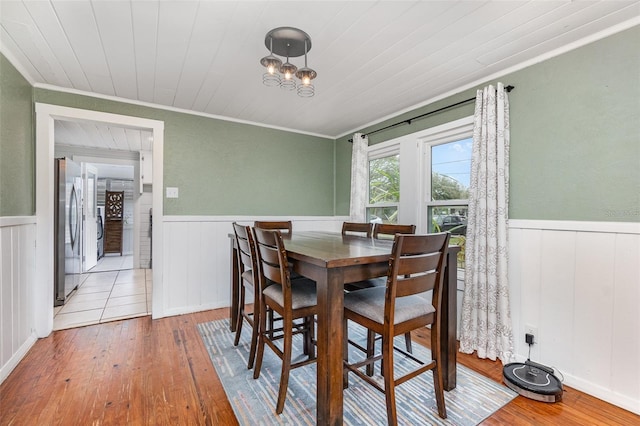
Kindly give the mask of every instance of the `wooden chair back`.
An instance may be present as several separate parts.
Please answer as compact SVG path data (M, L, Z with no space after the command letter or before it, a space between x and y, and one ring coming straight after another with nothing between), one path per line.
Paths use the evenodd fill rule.
M438 311L441 305L445 263L446 259L450 235L448 232L434 234L422 235L397 235L394 240L387 281L387 290L385 298L385 320L393 325L395 302L396 298L419 294L432 290L432 306Z
M257 266L257 260L253 238L250 226L241 225L235 222L233 224L234 231L236 238L238 261L238 265L240 269L241 278L245 272L251 271L253 272L253 276L257 278L258 269Z
M234 222L233 226L236 239L236 247L238 270L238 282L239 288L233 290L238 292L239 300L239 304L236 318L230 319L236 323L236 335L234 341L234 346L238 346L240 339L244 322L244 318L251 327L251 341L247 367L251 369L254 363L258 339L258 330L260 311L260 291L257 259L253 234L249 226L244 226ZM245 305L246 291L247 287L252 291L253 303L253 308L252 312L248 312Z
M416 226L414 225L390 224L382 224L376 223L373 230L373 238L378 239L383 238L387 238L392 239L397 233L404 234L415 234Z
M256 228L272 230L278 230L284 233L292 233L292 221L254 221L254 227Z
M371 238L373 230L373 224L371 223L347 222L343 222L342 231L342 235L363 235L369 238Z
M285 247L282 238L282 233L278 230L273 230L254 227L254 233L258 262L260 286L263 291L267 286L276 284L282 286L284 298L284 307L291 309L291 295L290 290L291 286L289 269Z

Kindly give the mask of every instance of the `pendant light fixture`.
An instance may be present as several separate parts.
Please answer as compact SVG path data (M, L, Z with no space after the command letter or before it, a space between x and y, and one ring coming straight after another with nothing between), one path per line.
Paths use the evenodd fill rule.
M305 39L305 66L297 70L296 75L301 81L297 91L299 96L304 97L310 97L314 96L315 89L311 82L317 75L317 74L314 70L307 67L307 44Z
M267 68L267 72L263 75L263 83L268 86L278 86L287 90L293 90L297 88L298 95L302 97L310 97L315 95L315 89L311 81L317 76L316 72L307 66L307 54L311 48L311 40L308 34L301 30L291 27L280 27L267 32L265 39L265 45L270 51L269 55L261 59L260 63ZM289 62L290 58L300 57L304 55L305 59L304 68L298 68ZM286 57L284 64L276 55Z
M273 55L273 40L269 38L269 42L270 54L267 56L262 58L260 62L263 66L267 68L267 72L263 74L263 83L268 86L280 86L280 77L277 72L282 64L280 59Z
M287 58L286 62L281 65L279 71L283 74L283 78L282 78L280 83L280 87L287 90L294 90L296 87L296 83L294 78L296 75L297 67L289 62L289 57L287 53Z

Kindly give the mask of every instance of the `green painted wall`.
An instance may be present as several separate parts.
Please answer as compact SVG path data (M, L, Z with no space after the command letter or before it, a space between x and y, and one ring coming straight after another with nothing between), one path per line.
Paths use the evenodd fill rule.
M516 89L509 95L511 106L511 183L510 218L521 219L619 221L640 221L640 57L637 53L640 26L628 30L500 78L503 83L515 85ZM351 147L346 136L335 141L303 135L123 103L41 89L33 89L35 101L161 120L165 121L165 149L164 172L165 186L180 187L180 199L165 199L165 215L347 215L349 211L349 193ZM1 151L0 216L34 213L34 162L31 87L2 56L0 64ZM472 114L474 105L470 104L371 136L370 141L374 144ZM475 96L474 88L362 130L366 132Z
M640 41L640 27L636 27L515 73L504 79L517 87L511 97L511 125L512 133L510 178L511 182L510 217L521 219L550 219L596 221L640 222L640 56L637 51Z
M0 216L29 216L35 214L35 192L34 188L35 176L35 152L33 138L33 120L32 89L30 85L4 56L0 53Z
M517 86L509 95L511 134L510 167L510 218L518 219L640 222L640 56L637 51L640 40L640 26L625 31L500 78L501 83ZM369 143L374 144L473 114L472 104L373 135ZM342 155L336 177L338 214L348 213L349 161L351 149L347 136L337 140L336 151ZM363 130L364 133L474 96L475 88Z
M271 215L321 216L334 214L334 140L193 115L43 89L34 89L35 102L39 102L160 120L165 122L164 147L164 187L179 187L179 199L164 199L164 214L171 215Z

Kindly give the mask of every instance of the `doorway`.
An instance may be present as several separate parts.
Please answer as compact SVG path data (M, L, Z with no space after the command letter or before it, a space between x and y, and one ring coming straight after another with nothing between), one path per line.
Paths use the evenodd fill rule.
M63 137L56 135L55 157L64 157L80 166L82 173L82 187L81 236L82 268L77 275L76 288L54 310L53 331L149 315L151 311L151 298L153 285L148 246L150 242L148 214L144 214L138 205L151 205L152 185L147 186L141 193L136 181L140 161L134 159L140 154L136 151L128 152L120 151L120 155L131 155L130 164L124 164L126 160L120 160L122 164L113 164L103 151L103 157L89 157L73 154L81 148L63 144L70 141L68 134ZM111 211L112 196L107 194L121 194L119 216L116 220L106 213ZM86 136L96 126L85 126L82 136L84 143L91 138ZM64 236L56 235L58 245ZM112 127L103 132L118 131ZM95 155L101 154L101 150L96 149ZM56 120L56 133L60 122ZM136 216L135 211L140 212L140 217ZM141 246L148 247L141 250Z
M53 189L49 183L53 181L54 137L54 120L62 120L82 122L97 122L132 129L145 129L151 132L153 148L153 187L158 189L152 192L152 208L157 212L152 219L160 226L153 226L153 246L154 264L162 266L162 201L163 175L162 171L164 122L159 121L46 104L36 103L36 260L36 293L34 297L34 306L36 331L37 337L46 337L53 330L53 261ZM162 282L162 274L159 267L152 271L153 285L151 308L152 318L163 317Z

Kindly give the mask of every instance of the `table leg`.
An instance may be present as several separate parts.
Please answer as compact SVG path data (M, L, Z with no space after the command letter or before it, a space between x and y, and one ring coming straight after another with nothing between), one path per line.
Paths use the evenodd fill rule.
M230 307L230 330L234 333L236 330L236 319L238 314L239 294L239 268L237 254L237 249L235 245L235 238L230 238L230 262L231 266L230 289L231 298Z
M442 302L443 306L442 319L444 325L441 335L441 351L440 358L442 366L443 386L445 390L450 391L456 387L457 338L457 253L460 247L450 247L447 254L446 266L443 287L443 298Z
M343 425L343 384L342 380L343 358L342 350L343 328L343 303L344 299L343 280L343 275L339 269L321 269L322 278L316 279L318 292L318 321L317 344L318 355L317 362L317 425Z

